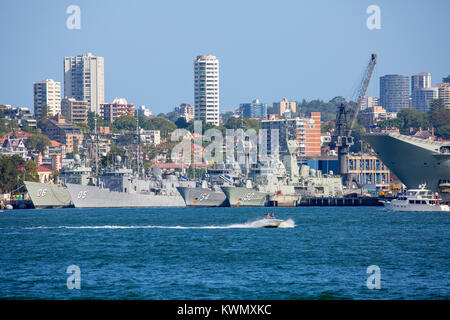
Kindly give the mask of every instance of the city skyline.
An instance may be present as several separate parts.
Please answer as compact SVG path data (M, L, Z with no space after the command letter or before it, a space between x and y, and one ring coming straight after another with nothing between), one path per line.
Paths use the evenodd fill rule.
M349 1L338 4L323 0L319 4L302 2L294 3L288 1L278 4L249 2L244 4L230 3L216 3L205 9L201 1L190 4L179 3L174 7L161 3L135 2L131 5L119 2L109 7L99 1L92 3L81 1L77 3L81 9L81 30L66 29L66 9L71 3L64 1L60 3L19 1L2 4L0 28L2 46L15 50L5 50L0 67L8 76L1 79L0 90L1 103L33 108L32 83L47 78L64 83L61 59L67 56L74 56L90 52L105 59L105 102L111 102L116 97L123 97L135 105L147 105L155 114L168 112L183 102L194 104L192 73L192 61L197 55L214 54L221 62L221 112L237 109L239 104L256 98L268 104L286 98L295 101L321 99L326 101L338 95L350 99L361 69L373 51L380 57L367 95L379 96L378 77L387 74L402 74L410 76L422 72L431 72L433 87L449 74L450 63L446 55L450 44L437 40L445 38L445 7L450 7L447 1L438 2L443 9L436 13L424 3L411 3L403 1L394 4L378 0L382 15L381 30L369 30L366 26L366 8L372 3L368 1ZM54 42L49 46L37 41L37 37L46 31ZM420 47L412 40L426 35L425 40ZM195 31L201 27L206 36L197 38ZM235 18L233 27L228 21L230 17ZM193 19L179 19L182 14ZM286 43L288 50L279 50ZM426 47L431 46L437 50L430 51ZM221 16L213 15L219 9ZM129 50L119 50L120 46Z

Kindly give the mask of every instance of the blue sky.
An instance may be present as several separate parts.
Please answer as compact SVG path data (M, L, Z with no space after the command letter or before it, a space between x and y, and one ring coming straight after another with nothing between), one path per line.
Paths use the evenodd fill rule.
M450 73L450 43L448 33L450 29L450 1L319 0L315 1L208 0L170 1L44 0L36 1L2 0L0 4L0 104L33 107L32 83L48 77L63 83L63 57L90 52L105 58L105 99L110 102L116 97L124 97L136 105L146 104L156 114L169 111L182 102L193 103L193 60L199 54L215 54L220 61L220 99L221 111L234 109L242 102L248 102L255 98L270 104L285 97L294 100L318 98L328 100L337 95L351 97L372 52L378 53L378 61L368 95L378 95L380 75L395 73L409 75L423 71L431 72L433 86ZM81 30L66 29L66 8L73 3L81 8ZM368 30L366 8L373 3L381 8L381 30Z

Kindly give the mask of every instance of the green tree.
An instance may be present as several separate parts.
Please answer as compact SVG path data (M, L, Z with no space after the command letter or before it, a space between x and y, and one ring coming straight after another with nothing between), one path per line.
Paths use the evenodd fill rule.
M146 130L160 130L161 137L165 138L168 136L170 132L174 131L177 127L174 123L166 119L157 117L153 117L155 118L150 118L145 121L146 122L140 123L140 127Z
M41 134L34 134L36 135L29 136L24 142L27 149L33 151L41 153L48 147L51 145L51 142L47 135Z
M432 125L436 130L436 134L440 137L446 140L450 138L450 109L447 109L441 99L436 99L431 102L430 106L430 110L428 112L429 118Z
M134 116L128 115L122 115L113 122L112 127L115 131L135 131L136 129L136 119Z
M19 189L23 186L24 179L30 181L38 181L38 177L35 163L32 161L26 161L17 155L11 156L0 156L0 193L7 193L12 192Z
M0 137L2 133L7 133L12 132L18 129L19 127L16 121L7 119L0 119Z

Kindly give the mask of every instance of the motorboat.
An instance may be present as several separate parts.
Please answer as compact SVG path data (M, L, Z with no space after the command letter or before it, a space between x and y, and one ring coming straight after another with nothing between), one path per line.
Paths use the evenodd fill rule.
M284 220L280 219L270 218L267 218L263 219L263 227L266 228L278 228L283 221L284 223Z
M386 209L394 211L408 211L427 212L446 211L450 211L450 209L448 205L440 203L439 197L439 193L434 193L427 189L425 184L421 184L418 189L410 189L405 193L390 201L382 201Z

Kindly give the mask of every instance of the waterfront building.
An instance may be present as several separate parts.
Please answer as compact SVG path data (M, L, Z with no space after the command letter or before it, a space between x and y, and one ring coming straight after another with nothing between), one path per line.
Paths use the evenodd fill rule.
M383 164L381 160L374 155L366 154L349 154L347 157L348 172L351 176L355 177L358 184L361 185L375 185L377 190L389 190L390 184L390 170Z
M244 117L251 118L257 118L262 119L266 118L267 114L267 108L268 108L267 104L261 103L258 99L254 99L251 103L241 103L239 108L241 111Z
M66 120L59 114L53 119L49 119L46 124L45 133L50 139L65 144L66 148L66 152L70 153L74 151L74 150L78 151L83 141L83 135L79 128L75 126Z
M291 102L289 102L287 98L283 98L281 101L273 103L273 111L274 113L279 115L280 116L284 116L291 117L295 115L296 111L296 106L297 106L295 101Z
M129 115L134 116L134 104L129 104L125 98L115 98L112 103L106 103L100 105L100 114L103 120L113 123L116 119L123 115Z
M375 106L379 106L379 101L378 97L372 96L365 96L361 101L361 109L359 110L363 110L374 107Z
M80 101L73 98L69 98L65 97L61 102L61 111L64 116L66 116L68 120L75 122L79 122L88 123L88 112L89 108L88 101L84 100Z
M104 58L102 57L94 56L90 53L76 56L64 58L64 96L73 99L87 101L89 106L89 110L98 114L100 113L100 106L104 101Z
M450 109L450 83L442 83L437 85L438 89L438 98L441 99L444 105L447 109Z
M185 103L183 103L176 107L174 111L178 114L179 117L184 118L186 122L190 122L190 121L194 120L195 116L195 108L191 106L192 105Z
M219 61L214 55L202 55L197 57L194 63L194 86L195 108L195 120L205 121L206 123L210 123L214 125L219 125L219 111L220 107L219 100Z
M61 84L51 79L44 79L39 82L34 82L33 86L34 92L34 108L35 118L38 119L43 116L48 116L52 117L61 112ZM42 114L46 111L46 115Z
M380 78L380 105L384 108L389 112L398 112L405 108L410 108L409 83L408 75L406 76L395 74L391 75L386 75Z

